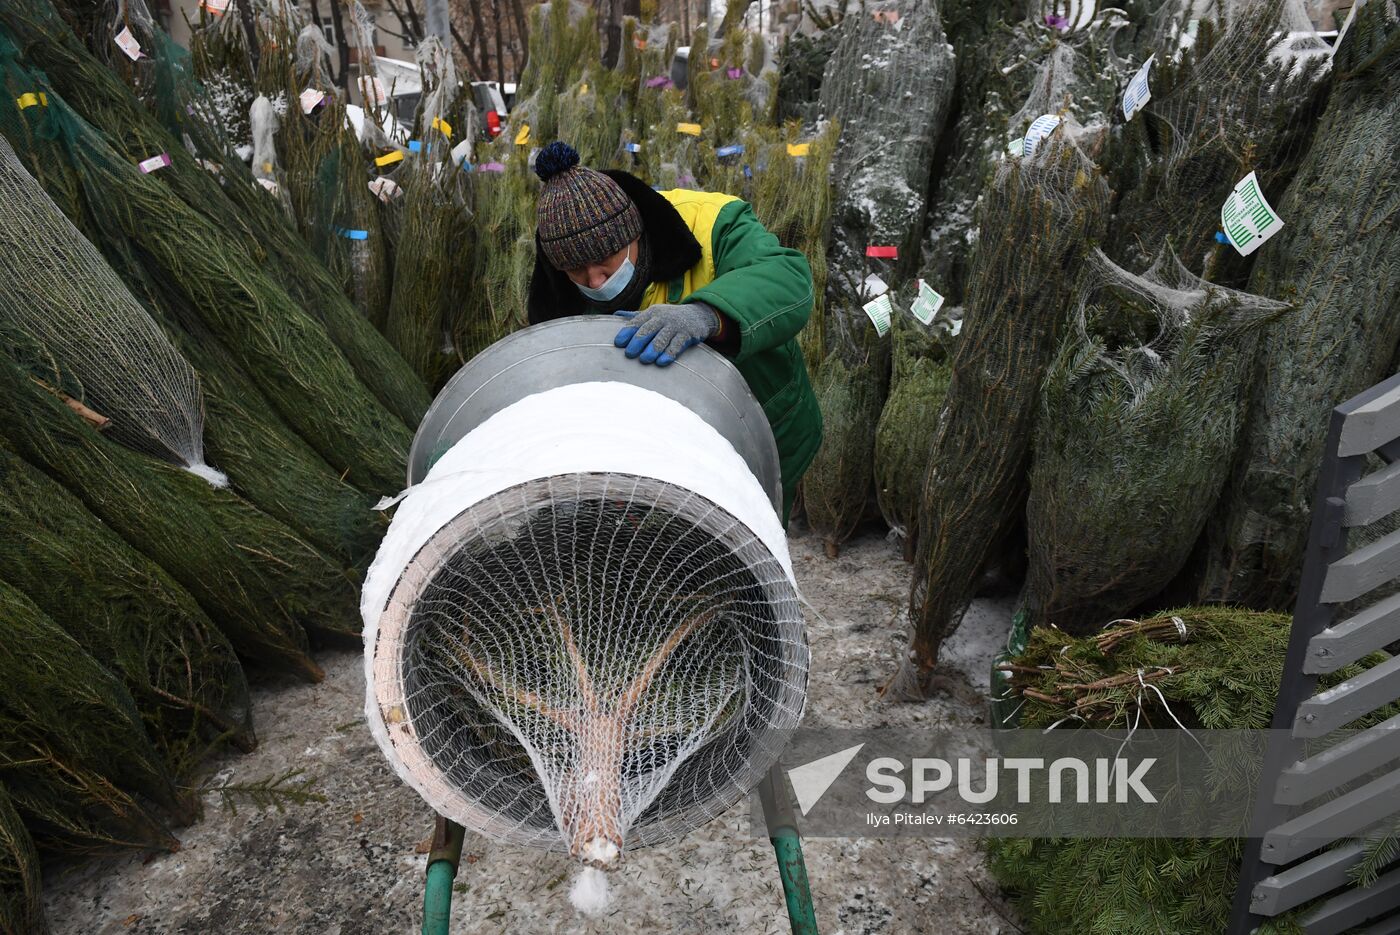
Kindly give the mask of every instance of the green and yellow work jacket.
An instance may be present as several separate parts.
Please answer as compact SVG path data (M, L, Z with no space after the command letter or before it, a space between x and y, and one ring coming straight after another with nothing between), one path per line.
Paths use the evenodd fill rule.
M639 307L700 301L712 306L739 328L737 344L726 341L718 346L730 356L764 410L774 435L780 459L786 521L797 483L813 459L821 441L822 417L796 337L810 317L814 296L810 265L800 252L783 246L763 227L747 203L733 196L680 189L657 192L626 172L607 171L639 207L651 251L650 284ZM591 311L586 300L563 272L554 269L538 250L529 299L530 323Z

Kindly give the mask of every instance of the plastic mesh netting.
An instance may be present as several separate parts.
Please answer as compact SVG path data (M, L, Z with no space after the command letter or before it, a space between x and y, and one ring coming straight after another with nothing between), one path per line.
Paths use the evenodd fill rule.
M1247 366L1260 327L1287 307L1282 303L1208 284L1188 272L1168 253L1141 277L1126 272L1096 251L1088 257L1080 303L1041 389L1027 512L1029 571L1024 600L1033 625L1053 625L1071 633L1091 632L1158 593L1185 564L1225 482L1242 419L1238 373Z
M567 851L595 865L609 866L623 848L666 841L723 813L761 778L801 714L808 658L796 591L782 564L747 526L706 498L664 481L618 473L578 473L527 481L476 503L439 530L406 568L380 622L374 669L375 699L407 777L441 811L491 838Z
M171 344L91 244L79 233L23 167L9 143L0 136L0 201L5 216L0 221L0 283L0 330L9 332L7 345L23 340L52 357L53 371L79 383L62 388L111 421L108 430L113 437L138 450L188 468L219 484L224 478L203 463L203 408L198 379L192 367Z
M758 782L802 713L807 656L796 592L785 569L748 527L704 497L656 479L612 473L589 473L535 479L480 501L439 530L403 573L381 621L373 681L391 740L420 791L445 813L493 839L557 849L601 866L610 864L622 848L666 841L721 814Z

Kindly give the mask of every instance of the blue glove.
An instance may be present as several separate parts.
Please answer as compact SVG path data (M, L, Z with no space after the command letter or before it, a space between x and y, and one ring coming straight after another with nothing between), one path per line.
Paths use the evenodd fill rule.
M614 340L615 347L623 348L628 359L639 359L641 363L667 366L689 348L715 335L720 329L721 323L719 313L705 303L695 302L681 305L657 304L639 312L621 311L614 314L630 319L631 323L619 331Z

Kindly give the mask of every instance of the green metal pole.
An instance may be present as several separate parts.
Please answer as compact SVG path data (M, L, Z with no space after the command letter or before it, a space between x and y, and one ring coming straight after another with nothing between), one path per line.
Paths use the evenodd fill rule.
M424 918L421 935L448 935L453 885L458 869L463 845L464 831L461 827L440 816L436 816L433 842L428 861L424 900Z
M780 768L776 763L758 787L770 839L775 851L785 896L789 920L793 935L818 935L813 903L797 823L786 794L778 795L778 789L786 789Z

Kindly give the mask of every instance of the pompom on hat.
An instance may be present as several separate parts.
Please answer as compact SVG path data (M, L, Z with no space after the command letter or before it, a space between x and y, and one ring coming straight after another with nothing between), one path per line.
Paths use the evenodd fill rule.
M537 228L540 245L550 263L559 270L571 270L599 262L615 254L642 235L642 221L637 208L617 183L605 175L582 166L577 152L565 142L554 141L537 154L534 169L543 183L537 206Z

